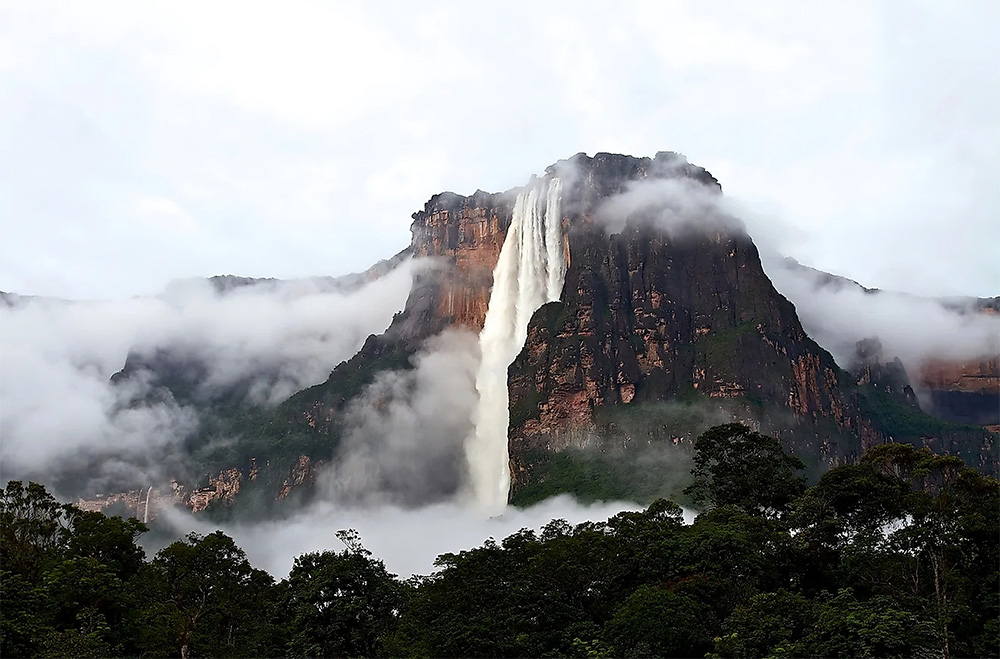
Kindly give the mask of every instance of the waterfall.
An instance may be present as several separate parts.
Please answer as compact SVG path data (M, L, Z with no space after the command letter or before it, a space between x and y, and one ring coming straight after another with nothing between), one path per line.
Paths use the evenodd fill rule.
M493 274L493 285L483 329L480 335L481 361L476 380L480 401L474 417L475 431L465 442L473 490L477 503L484 508L494 510L506 505L510 481L507 437L509 420L507 378L507 369L524 345L531 316L544 303L559 299L565 278L566 264L562 233L560 200L561 186L559 179L552 178L543 201L538 185L517 195L510 225Z
M147 492L147 496L145 505L145 509L143 517L143 523L148 523L149 511L149 503L151 494L152 486L150 486Z
M561 202L561 181L556 178L551 180L547 197L545 237L548 276L546 292L547 301L560 300L567 267L562 237L560 200ZM555 221L547 221L551 217Z

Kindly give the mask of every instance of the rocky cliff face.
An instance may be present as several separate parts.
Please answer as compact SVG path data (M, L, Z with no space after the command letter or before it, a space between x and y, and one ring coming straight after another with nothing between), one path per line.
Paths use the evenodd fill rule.
M878 366L859 357L845 365L850 369L874 367L884 375L898 356L894 351L906 351L910 384L923 411L941 420L990 427L995 432L1000 422L1000 345L995 334L992 341L984 341L977 345L961 346L966 358L935 355L932 348L922 352L913 344L899 346L899 337L890 337L884 351L879 347ZM986 298L958 297L928 298L867 288L852 280L804 266L790 258L785 258L779 267L804 277L815 291L823 293L864 293L863 297L873 301L883 297L885 302L905 309L909 303L922 309L922 319L936 318L942 323L952 319L957 326L968 323L977 324L981 319L974 316L997 317L1000 312L1000 297ZM837 337L844 342L885 338L858 335ZM938 308L936 315L927 315L934 306Z
M410 369L410 359L426 339L449 327L461 327L477 333L482 329L492 286L492 276L512 215L516 191L492 194L479 191L469 197L447 192L434 195L425 205L424 209L413 214L411 246L405 251L428 262L416 273L404 310L396 316L384 335L370 336L358 354L337 366L325 382L301 391L280 406L268 426L266 434L296 447L297 451L325 459L333 457L339 442L344 411L352 399L361 393L380 371Z
M925 399L925 406L930 413L947 420L985 426L994 432L1000 432L1000 356L964 362L932 360L924 364L918 376L919 384Z
M884 356L881 342L876 337L857 342L854 372L856 383L861 386L869 386L883 392L906 406L919 410L920 406L908 375L904 366L898 356L889 360Z
M411 250L414 256L433 258L436 262L416 288L426 287L422 294L432 297L424 322L434 327L446 325L464 327L476 332L481 331L486 314L492 283L492 274L511 220L515 194L490 194L478 191L467 197L448 192L433 196L422 211L413 214Z
M685 178L702 187L693 194L718 193L718 186L708 173L670 154L661 154L654 160L602 154L592 159L579 155L566 164L577 174L564 199L569 229L570 265L561 302L545 306L532 320L527 344L509 371L511 418L509 437L515 489L531 470L525 456L539 450L560 450L600 431L601 410L675 399L733 399L746 407L746 417L754 417L752 407L784 408L800 423L821 424L858 438L862 444L878 441L878 434L845 392L844 374L829 355L805 334L791 304L776 292L761 267L756 248L744 231L724 218L701 217L677 230L647 216L623 217L624 228L613 234L601 218L601 204L639 180Z
M715 422L742 420L776 435L798 454L830 464L851 460L870 444L892 439L921 443L964 456L969 463L996 470L994 435L961 425L929 422L916 405L903 366L881 358L874 344L858 348L868 352L856 374L845 373L804 331L792 304L776 291L761 266L757 249L742 227L713 205L722 189L712 175L671 152L644 159L603 153L590 157L582 153L549 167L543 178L558 176L563 182L562 212L568 267L561 301L545 305L531 318L526 345L508 371L510 410L509 443L514 492L541 477L534 466L539 455L552 455L599 438L613 437L624 445L635 444L634 428L677 444L691 440L698 429L674 427L656 411L669 400L709 409ZM314 482L318 465L337 459L346 409L382 371L411 369L411 358L427 338L450 326L480 332L487 312L493 273L511 220L517 189L501 193L437 194L413 217L411 246L404 251L431 263L417 273L405 308L382 335L371 336L357 355L339 365L325 382L295 394L266 417L243 425L238 464L254 458L264 467L254 486L267 501L282 499ZM976 391L998 386L996 362L972 374L967 364L956 374L944 368L918 376L927 388ZM240 491L240 479L221 477L208 485L214 499L229 501ZM646 202L668 193L666 206Z
M739 224L716 213L710 200L722 190L711 174L671 152L648 158L582 153L550 167L543 178L558 176L563 180L563 224L569 258L562 301L544 306L533 316L524 349L509 370L510 415L509 442L514 490L533 479L532 462L540 452L551 454L612 433L622 410L643 417L645 406L678 400L713 406L717 414L746 421L777 435L798 452L829 464L853 459L865 446L891 438L922 442L920 423L889 427L879 419L895 418L896 404L923 418L906 400L881 399L892 368L870 364L865 378L843 372L828 353L806 335L791 303L776 291L762 268L756 247ZM411 253L432 260L434 265L418 274L406 306L384 335L370 337L360 353L334 370L327 382L301 392L282 405L263 434L290 453L335 461L346 406L383 370L406 369L424 339L452 325L479 332L486 315L495 266L511 220L517 189L503 193L438 194L413 216ZM609 200L646 195L636 184L678 183L677 194L694 195L695 216L664 228L661 207L608 205ZM969 454L971 464L982 463L981 446L992 450L991 437L981 433L970 441L965 432L946 427L930 443L937 449ZM692 440L692 432L666 429L674 441Z

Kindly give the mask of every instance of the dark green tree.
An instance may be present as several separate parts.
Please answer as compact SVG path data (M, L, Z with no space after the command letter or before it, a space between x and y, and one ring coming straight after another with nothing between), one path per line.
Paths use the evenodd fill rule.
M863 601L858 600L850 590L843 589L836 596L821 598L816 609L815 624L802 641L805 656L842 657L939 657L937 650L938 642L932 624L890 598L878 597Z
M710 605L719 621L728 617L736 607L744 605L758 594L794 587L797 556L793 541L780 523L733 506L724 506L699 515L694 524L686 528L674 559L677 585L675 589Z
M113 635L103 615L88 607L78 612L76 623L72 628L51 631L42 638L38 657L57 659L67 657L100 659L123 654L115 651L107 639Z
M418 582L416 591L405 607L391 649L392 654L406 656L470 657L511 657L538 656L537 650L529 647L539 628L531 616L535 606L526 577L527 564L538 549L538 539L532 531L524 530L498 543L491 538L481 547L456 554L443 554L436 560L438 572Z
M123 583L111 568L91 557L71 557L57 564L44 574L40 587L46 604L43 616L54 629L67 632L79 632L82 637L91 638L104 645L114 641L110 624L119 625L121 617Z
M786 454L776 439L756 432L741 424L727 424L714 427L699 436L695 443L694 483L684 490L696 504L709 507L733 505L753 514L780 517L789 512L792 502L805 490L805 478L795 474L805 467L798 458Z
M890 542L898 553L912 557L914 594L924 596L926 616L935 620L943 656L947 657L956 653L964 655L986 651L1000 653L996 622L1000 617L999 595L1000 573L1000 482L970 469L963 469L955 475L936 473L922 475L926 480L922 487L913 491L908 498L908 522L890 535Z
M797 501L793 524L801 531L803 540L833 549L860 541L869 542L884 537L883 529L905 515L905 498L910 490L909 483L894 475L885 473L868 464L838 466L829 471Z
M348 548L341 552L328 551L304 554L296 559L287 581L283 583L285 613L289 620L289 655L298 657L375 656L381 652L383 639L393 632L403 603L403 588L392 574L388 573L382 561L373 558L354 536L344 535Z
M756 595L746 604L737 608L723 624L723 632L715 640L715 651L710 657L754 658L763 657L797 657L806 656L804 637L816 626L817 608L813 601L797 593L781 590Z
M140 536L149 529L135 518L109 517L97 512L78 511L73 514L71 520L71 530L67 543L67 550L71 556L93 558L98 562L109 567L119 579L126 580L136 573L145 560L145 552L137 543Z
M37 580L41 572L51 563L60 559L64 553L70 535L71 521L76 511L74 507L59 502L40 484L31 481L26 488L21 481L10 481L0 492L0 563L4 569L20 575L27 580Z
M167 636L159 639L146 637L147 648L154 652L177 652L184 659L195 654L217 656L267 655L274 649L258 647L261 620L256 614L274 604L269 599L273 594L273 579L266 573L252 567L243 552L230 537L218 531L205 536L191 532L184 541L175 542L157 553L149 569L141 574L141 579L135 586L143 590L145 598L145 617Z
M32 656L37 653L40 639L54 630L43 618L45 604L42 593L35 582L27 579L22 575L5 569L0 564L0 657L23 657Z
M842 589L835 597L823 592L818 599L810 599L798 594L784 591L758 594L745 606L739 607L724 623L724 631L715 641L715 651L710 657L936 657L934 627L890 598L878 597L866 601L858 600L849 589Z
M851 586L859 593L892 592L900 570L910 569L904 565L909 558L888 550L886 529L894 528L906 515L906 497L910 490L909 484L894 474L884 473L867 464L841 465L824 474L820 481L796 501L790 524L796 530L795 541L803 553L800 570L801 587L810 594Z
M3 603L0 618L0 656L55 655L103 655L132 651L132 631L126 623L127 597L124 584L142 565L145 555L136 540L147 528L133 519L110 518L100 513L84 512L73 506L60 503L39 484L10 481L0 496L0 549L4 571L0 584Z
M700 657L713 647L711 624L705 624L712 616L711 610L693 597L650 585L645 585L636 590L618 611L605 628L605 639L617 657Z

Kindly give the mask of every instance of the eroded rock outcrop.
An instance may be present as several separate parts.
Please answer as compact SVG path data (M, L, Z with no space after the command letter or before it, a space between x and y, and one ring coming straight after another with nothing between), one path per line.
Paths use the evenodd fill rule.
M870 338L857 342L853 372L857 385L873 387L884 392L903 404L919 410L920 406L909 377L901 360L897 356L888 361L884 354L881 342L876 338Z

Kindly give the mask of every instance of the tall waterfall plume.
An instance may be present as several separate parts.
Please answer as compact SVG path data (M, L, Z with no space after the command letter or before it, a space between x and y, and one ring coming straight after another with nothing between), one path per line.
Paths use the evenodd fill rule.
M507 375L508 368L524 345L531 316L542 304L560 299L566 272L566 262L561 219L561 185L558 178L549 181L544 200L537 184L517 196L510 225L493 274L493 285L480 342L482 358L476 381L480 399L474 419L475 431L466 441L466 451L474 494L478 504L485 509L497 510L506 504L510 481L507 435L509 422Z

